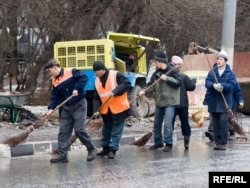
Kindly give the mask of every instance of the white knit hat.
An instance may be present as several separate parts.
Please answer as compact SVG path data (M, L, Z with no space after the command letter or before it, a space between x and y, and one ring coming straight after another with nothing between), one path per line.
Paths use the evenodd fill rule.
M228 56L226 51L225 50L221 50L218 55L217 57L221 57L225 59L227 61L228 60Z

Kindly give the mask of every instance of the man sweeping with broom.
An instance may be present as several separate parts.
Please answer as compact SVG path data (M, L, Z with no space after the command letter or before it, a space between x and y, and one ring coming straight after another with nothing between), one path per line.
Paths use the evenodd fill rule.
M96 75L95 84L95 88L93 100L93 110L97 113L97 109L102 103L102 108L100 108L100 113L103 119L102 136L101 144L104 149L96 154L103 157L107 155L109 159L114 159L119 148L120 143L125 123L125 119L130 116L130 107L128 99L127 93L131 86L131 84L127 77L124 76L121 72L113 70L108 70L105 66L101 61L95 61L93 65L93 69Z
M173 70L170 74L165 74L170 70L174 68L173 64L168 63L167 56L162 52L157 52L154 58L154 61L156 65L156 70L153 74L148 85L149 86L156 82L159 78L161 80L154 85L154 86L149 89L145 91L140 91L139 94L141 96L147 93L155 92L154 93L156 106L154 120L154 131L153 129L154 137L154 145L150 146L150 150L156 150L160 148L164 147L163 152L171 152L173 144L173 130L172 121L174 117L175 113L175 106L180 104L180 93L181 79L177 70ZM162 137L162 122L165 125L163 130L164 134ZM163 142L165 144L165 148L164 146Z
M76 69L70 68L61 68L59 60L54 59L50 59L44 67L53 78L52 85L53 83L53 88L51 94L51 100L48 109L47 116L52 115L53 111L57 106L60 102L71 96L73 96L67 103L63 105L60 115L60 127L58 137L58 155L50 160L51 163L64 163L68 162L67 154L68 150L68 144L70 140L72 134L73 128L76 135L80 140L86 147L88 151L87 162L92 161L95 159L97 151L84 127L84 123L86 119L87 113L87 103L85 97L85 92L84 88L88 79L87 75L82 71Z

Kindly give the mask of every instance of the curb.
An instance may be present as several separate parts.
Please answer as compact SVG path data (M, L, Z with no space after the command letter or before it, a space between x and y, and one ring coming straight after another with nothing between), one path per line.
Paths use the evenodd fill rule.
M57 141L53 141L29 142L21 144L11 148L9 146L2 144L0 144L0 158L3 157L16 157L34 155L48 154L52 154L54 152L53 151L57 150L57 145L58 147ZM126 135L122 136L121 141L121 145L129 144L138 139L143 135L141 134L139 135ZM204 136L205 131L207 131L207 127L202 127L204 128L191 128L192 130L192 137L198 137L203 138ZM75 140L77 141L71 146L70 150L77 150L85 148L85 147L79 140ZM174 142L179 140L183 140L183 136L181 130L175 130L173 136ZM101 147L101 145L100 138L92 138L92 140L94 144L97 148ZM243 129L248 133L249 133L249 127L244 125ZM153 142L153 138L152 136L149 142Z
M29 142L18 145L14 147L8 147L10 146L4 144L0 144L0 158L3 157L16 157L34 155L48 154L52 154L54 152L53 151L57 150L58 143L54 140L55 141L49 141L33 142ZM134 141L135 140L135 136L123 136L121 140L121 145L128 144ZM78 140L76 140L74 144L73 143L70 149L71 150L78 150L86 147ZM98 148L101 147L101 143L99 138L93 138L92 140L94 145Z

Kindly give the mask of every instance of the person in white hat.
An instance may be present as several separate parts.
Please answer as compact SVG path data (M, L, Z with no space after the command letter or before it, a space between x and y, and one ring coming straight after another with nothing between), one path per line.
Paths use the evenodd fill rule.
M228 120L228 116L225 101L226 101L230 108L233 109L233 92L237 85L236 77L234 73L231 69L228 64L227 66L228 56L225 50L221 50L217 57L216 63L213 68L209 72L206 78L205 82L205 86L207 89L207 93L209 93L209 100L206 101L208 106L208 111L211 115L213 124L214 139L215 143L214 150L227 150L228 134L229 125Z
M239 108L243 108L244 104L244 100L242 92L240 86L238 82L237 81L234 89L233 92L233 105L232 110L234 111L236 110L236 106L237 104ZM210 141L214 141L213 126L213 124L211 114L209 116L210 122L208 128L209 129L205 132L205 136L208 137ZM224 59L226 61L228 60L228 56L226 52L227 51L221 50L217 57L217 60L218 62L220 58ZM233 141L235 138L235 134L233 129L231 125L229 127L229 135L228 139L229 141ZM210 95L207 91L206 93L203 104L205 105L207 104L209 100L209 95ZM219 69L219 71L223 70L224 69ZM216 65L217 64L213 65L216 66Z
M189 149L189 145L191 133L191 130L189 122L188 109L189 103L187 91L194 91L196 87L196 80L195 78L191 79L190 77L185 74L180 72L181 66L183 63L183 59L178 56L173 56L171 60L171 63L174 64L177 69L178 69L181 80L180 97L180 105L176 106L175 111L175 115L173 121L173 127L174 125L176 116L179 115L179 117L181 124L182 135L184 136L184 147L186 150Z

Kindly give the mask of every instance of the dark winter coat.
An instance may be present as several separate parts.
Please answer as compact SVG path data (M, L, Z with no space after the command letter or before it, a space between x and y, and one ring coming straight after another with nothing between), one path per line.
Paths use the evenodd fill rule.
M209 100L204 99L208 106L208 112L210 112L215 113L213 112L223 113L227 112L226 107L226 103L232 110L233 104L233 91L236 86L237 82L236 77L234 73L228 64L226 64L226 66L225 70L221 76L219 76L218 67L216 66L213 67L213 72L214 70L215 76L212 71L212 70L209 72L206 78L205 85L209 94ZM222 94L215 89L214 90L213 84L218 82L214 79L216 75L218 81L223 87L223 97L224 95L226 101L223 100Z
M233 94L233 105L232 109L235 110L236 105L240 103L240 102L244 102L244 100L241 90L239 83L237 81L236 86L234 89Z
M148 87L152 84L159 80L155 85L147 90L146 93L152 93L152 91L155 95L155 102L157 107L175 106L180 104L180 93L181 79L179 74L177 70L175 69L167 75L167 79L166 81L162 80L160 80L159 81L161 74L165 74L169 71L175 67L171 64L168 64L167 68L165 70L161 70L159 69L154 72L151 78L149 83L147 85Z
M176 106L177 108L188 107L189 105L189 103L187 91L194 91L196 87L196 79L192 79L188 76L186 74L180 73L179 73L181 80L180 97L180 105Z
M48 109L52 109L56 108L56 106L66 99L72 95L73 90L77 90L78 92L78 96L76 96L71 99L66 103L69 104L73 104L78 102L84 98L85 98L86 92L84 88L88 80L88 78L84 71L72 68L72 75L70 78L66 79L58 85L55 87L54 85L51 95L51 101L49 105L48 104ZM60 80L61 76L62 78L64 74L64 68L61 68L61 70L59 74L55 79L56 79Z

